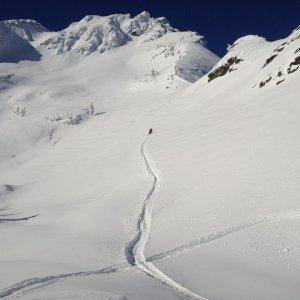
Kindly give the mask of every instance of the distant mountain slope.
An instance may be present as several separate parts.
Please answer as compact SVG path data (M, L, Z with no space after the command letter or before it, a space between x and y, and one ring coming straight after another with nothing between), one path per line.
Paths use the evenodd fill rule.
M3 23L18 35L24 39L30 42L34 40L38 35L45 32L49 32L49 30L39 23L37 21L29 19L17 19L12 20L7 20Z
M121 46L138 37L143 36L141 41L147 41L156 39L162 36L168 32L174 32L175 30L170 25L168 21L164 18L151 18L149 13L144 12L131 19L130 15L120 15L118 14L105 17L94 15L87 16L80 21L72 24L67 28L53 35L40 44L49 49L54 49L58 55L70 51L74 51L84 55L88 55L96 51L102 52Z
M40 46L47 49L54 50L56 54L66 54L69 52L78 53L87 56L95 52L102 53L108 50L116 48L132 42L138 47L148 43L157 43L157 47L161 49L161 53L165 56L177 56L178 58L175 64L174 74L187 81L192 82L197 80L211 69L214 64L218 61L218 57L205 48L203 37L194 32L180 32L172 27L166 18L152 18L148 12L144 12L132 18L128 15L122 15L118 14L105 17L94 15L87 16L80 21L72 24L67 28L50 36L40 43ZM172 43L167 40L169 35ZM159 38L165 37L164 40Z
M3 22L8 28L25 41L15 37L15 40L33 50L26 42L27 41L32 43L36 48L40 52L47 56L53 54L66 56L76 54L84 57L118 48L127 44L131 44L135 47L153 54L144 62L148 64L149 60L157 60L160 56L164 58L164 69L166 65L170 72L166 86L170 87L176 77L188 82L194 82L204 75L215 65L219 58L205 47L205 42L203 37L194 32L181 32L173 28L166 18L152 18L148 12L143 12L132 18L128 15L124 15L118 14L104 17L95 15L91 15L84 17L81 21L73 23L67 28L58 32L50 32L39 23L33 20L22 19L20 20L8 20ZM14 39L2 38L4 47L10 49L9 43ZM7 51L6 56L10 53L11 56L16 56L13 51ZM26 48L23 52L25 57L28 57ZM34 41L38 37L38 42Z
M40 24L32 20L9 20L1 23L3 29L1 54L2 62L15 62L40 59L40 53L43 55L40 62L27 64L19 68L0 66L0 87L3 91L3 104L0 108L0 114L4 115L15 114L17 108L29 110L34 113L39 105L44 118L51 118L57 114L65 115L71 112L79 116L86 103L86 94L90 94L97 107L99 100L93 96L94 89L101 89L102 98L110 98L112 93L122 99L126 93L140 93L154 88L158 91L175 91L196 81L208 72L217 62L219 58L206 48L204 38L194 32L181 32L173 28L165 18L152 18L149 13L144 12L132 18L128 15L96 16L87 16L80 21L72 24L67 28L59 32L50 32ZM37 141L43 138L56 127L57 123L49 122L41 122L39 127L34 126L32 118L25 118L32 124L33 129L20 134L24 129L24 120L12 116L13 121L8 131L4 124L0 132L7 138L12 134L16 137L8 143L3 143L0 155L0 161L6 158L12 150L16 154L24 151L33 141ZM71 90L79 90L78 94L73 95L71 104L65 94L72 94ZM48 100L56 98L54 102ZM43 79L50 78L49 82ZM85 96L79 96L82 92ZM5 122L4 117L1 122Z
M39 60L41 56L36 49L32 46L25 40L19 36L13 31L6 26L4 22L0 22L0 62L18 62L22 60L30 60L34 61Z

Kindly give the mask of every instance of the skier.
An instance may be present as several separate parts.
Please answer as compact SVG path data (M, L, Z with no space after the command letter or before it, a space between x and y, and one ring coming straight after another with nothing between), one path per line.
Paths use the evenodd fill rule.
M149 134L150 136L153 132L153 129L151 127L149 130Z

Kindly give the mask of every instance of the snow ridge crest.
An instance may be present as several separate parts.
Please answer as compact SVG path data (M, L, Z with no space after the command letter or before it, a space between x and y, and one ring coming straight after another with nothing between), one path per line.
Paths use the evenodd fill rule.
M168 32L173 32L177 29L172 28L167 19L163 17L161 18L152 18L148 12L142 12L142 13L132 18L131 18L129 14L117 14L103 17L96 15L88 15L78 22L73 23L67 28L56 33L42 42L41 45L48 49L52 49L56 51L56 54L61 54L72 51L85 55L88 55L96 51L101 53L108 50L121 46L129 42L138 37L143 36L144 41L150 41L161 37Z

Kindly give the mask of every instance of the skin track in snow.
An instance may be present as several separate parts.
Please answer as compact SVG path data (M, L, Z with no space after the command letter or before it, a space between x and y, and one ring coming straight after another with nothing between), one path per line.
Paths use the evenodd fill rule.
M291 211L285 211L272 214L261 217L260 219L247 222L229 227L223 230L218 231L204 236L182 245L166 251L151 256L146 259L147 262L158 261L181 253L186 251L191 250L203 244L208 243L239 231L258 225L267 223L283 221L288 220L295 220L300 218L300 209L296 209Z
M10 222L25 221L26 221L33 218L37 217L39 215L34 215L32 216L20 218L0 218L0 223ZM1 214L0 217L2 216Z
M136 266L140 270L164 284L187 297L194 299L205 299L176 282L154 266L151 262L147 262L145 255L145 249L150 236L152 221L152 211L156 193L159 187L160 177L157 169L148 152L147 146L147 142L150 135L149 135L142 144L141 149L141 154L144 160L147 171L152 177L153 181L149 191L145 199L137 224L137 233L135 237L128 245L125 249L127 258L129 263Z
M232 226L224 230L209 234L185 244L163 252L151 256L146 259L147 265L149 266L151 262L162 260L182 253L182 252L191 250L204 244L216 240L220 239L226 236L253 226L266 223L278 222L288 220L295 220L300 218L300 209L295 209L295 210L279 212L261 217L259 220L246 222L238 225ZM102 275L128 270L128 264L121 264L119 265L115 265L93 271L87 271L45 276L46 277L33 278L27 279L4 289L0 291L0 298L4 298L14 294L23 295L21 294L33 293L41 287L49 286L67 279L75 277L82 277L94 275ZM154 277L153 276L147 273L149 276ZM142 270L145 272L148 270Z
M87 271L71 273L67 273L63 274L48 276L37 278L31 278L18 283L0 291L0 298L3 298L14 294L19 291L26 292L26 288L31 288L31 292L33 292L38 289L39 289L40 285L50 285L65 279L67 278L83 276L97 275L102 274L107 274L116 272L119 268L116 266L112 266L105 268L95 271Z

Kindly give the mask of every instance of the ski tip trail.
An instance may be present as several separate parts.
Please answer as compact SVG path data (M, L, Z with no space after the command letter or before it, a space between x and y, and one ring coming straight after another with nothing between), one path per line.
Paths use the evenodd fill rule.
M111 266L106 268L105 268L94 271L86 271L53 275L43 277L26 279L18 283L0 291L0 298L4 298L9 296L16 295L18 297L17 293L20 292L20 294L25 293L28 288L33 292L38 289L39 289L40 285L47 286L59 281L72 277L87 276L105 274L113 273L118 271L121 266Z
M25 217L19 218L3 218L1 219L0 217L0 223L11 222L23 221L27 221L34 218L38 216L39 215L34 215L32 216Z
M136 267L152 278L153 278L177 292L183 295L187 298L206 300L206 299L198 295L175 281L160 270L145 258L145 251L147 243L150 237L152 222L152 211L161 178L160 179L159 171L152 159L148 151L147 144L148 140L152 133L151 128L141 147L141 155L144 161L147 173L152 177L152 182L144 200L140 214L138 218L136 234L132 241L125 247L126 255L129 264Z

